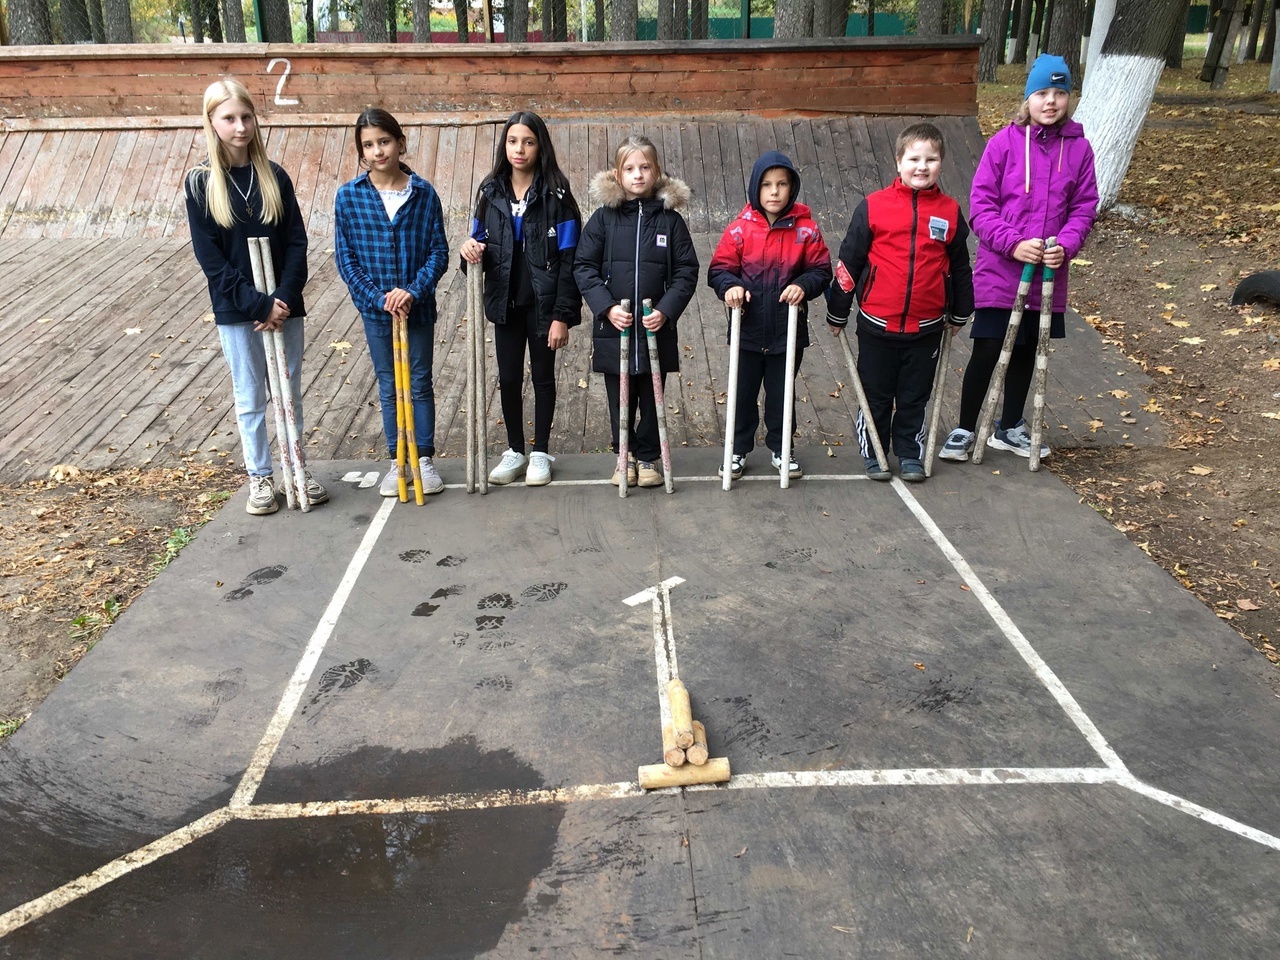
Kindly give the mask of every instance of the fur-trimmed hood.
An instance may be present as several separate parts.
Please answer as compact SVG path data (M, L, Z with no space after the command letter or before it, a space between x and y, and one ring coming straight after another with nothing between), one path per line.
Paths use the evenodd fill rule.
M629 199L622 187L614 178L612 170L604 170L596 174L590 182L588 196L589 205L593 209L602 206L618 209ZM687 208L691 200L691 190L683 180L664 175L657 180L653 197L661 201L665 209L679 212Z

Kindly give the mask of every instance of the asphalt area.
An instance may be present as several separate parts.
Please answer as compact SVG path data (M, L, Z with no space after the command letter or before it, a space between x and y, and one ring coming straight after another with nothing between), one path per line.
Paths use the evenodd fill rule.
M247 516L243 491L166 570L0 752L0 957L29 958L586 957L604 952L659 957L1273 957L1280 916L1280 723L1263 659L1053 476L995 452L981 466L940 464L924 486L820 473L837 461L810 447L797 452L811 475L781 491L757 450L745 478L726 494L715 477L716 450L677 450L677 491L636 490L620 501L605 456L559 457L553 486L493 488L483 497L461 491L461 461L441 461L450 489L420 507L379 498L369 462L318 464L333 500L307 515ZM710 752L733 766L729 784L642 793L636 766L661 761L662 678L679 672L708 731Z

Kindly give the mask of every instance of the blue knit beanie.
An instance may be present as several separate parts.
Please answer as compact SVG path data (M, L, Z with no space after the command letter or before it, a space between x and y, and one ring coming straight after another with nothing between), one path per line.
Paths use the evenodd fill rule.
M1024 92L1024 100L1037 91L1050 88L1056 88L1071 93L1071 77L1068 65L1062 57L1049 54L1041 54L1035 60L1028 75Z

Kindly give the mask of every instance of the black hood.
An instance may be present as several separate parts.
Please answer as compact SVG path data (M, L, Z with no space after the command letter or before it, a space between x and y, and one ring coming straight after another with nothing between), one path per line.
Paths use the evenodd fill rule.
M766 216L759 202L760 183L765 172L772 168L783 168L788 171L791 183L791 192L787 206L779 213L779 217L787 216L797 201L800 188L800 176L792 162L786 155L778 151L767 151L754 163L748 190L748 201L751 207L763 216Z

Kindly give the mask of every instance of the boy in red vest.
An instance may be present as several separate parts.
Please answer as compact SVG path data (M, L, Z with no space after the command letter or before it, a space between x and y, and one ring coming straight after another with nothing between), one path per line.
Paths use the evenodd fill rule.
M943 336L950 336L970 319L974 310L972 273L967 244L969 229L957 201L942 192L936 184L945 152L942 133L931 123L915 123L903 129L894 145L898 176L893 185L867 196L855 211L840 250L833 283L828 293L828 323L836 336L846 326L855 294L857 298L858 370L882 447L894 449L903 481L924 482L925 415ZM861 410L855 422L868 479L890 480L888 465L877 462Z

